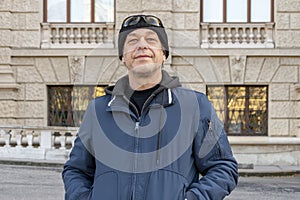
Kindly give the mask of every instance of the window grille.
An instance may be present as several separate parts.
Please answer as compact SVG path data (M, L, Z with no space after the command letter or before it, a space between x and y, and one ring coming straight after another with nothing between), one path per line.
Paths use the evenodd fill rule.
M48 86L48 126L63 126L78 127L81 123L87 106L90 100L96 97L101 96L105 94L104 90L104 86Z
M224 127L226 131L229 135L267 135L268 109L267 99L268 93L268 86L207 86L207 96L214 106L219 117L224 123Z

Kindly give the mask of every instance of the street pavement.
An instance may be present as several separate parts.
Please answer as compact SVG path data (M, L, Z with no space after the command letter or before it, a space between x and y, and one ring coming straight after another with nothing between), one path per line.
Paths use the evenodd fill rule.
M62 169L60 165L50 167L46 166L24 165L0 164L0 200L64 200L64 192L61 174ZM271 176L269 175L265 177L255 176L246 176L240 177L238 186L226 200L300 200L300 174L291 175L289 176ZM246 175L256 175L255 173L243 174Z

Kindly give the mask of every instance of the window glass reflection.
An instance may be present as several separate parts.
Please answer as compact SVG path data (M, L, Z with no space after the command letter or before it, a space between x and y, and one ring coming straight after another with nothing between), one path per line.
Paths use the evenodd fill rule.
M270 16L271 18L271 7L270 9L271 4L270 0L251 0L251 21L254 22L269 22L271 21Z
M227 22L247 22L247 0L227 0Z
M66 0L48 0L47 3L47 16L48 22L66 22Z
M90 22L91 20L91 0L71 0L71 22Z
M223 22L223 0L203 0L203 21L206 22Z
M114 1L112 0L95 0L95 22L113 22L114 20Z

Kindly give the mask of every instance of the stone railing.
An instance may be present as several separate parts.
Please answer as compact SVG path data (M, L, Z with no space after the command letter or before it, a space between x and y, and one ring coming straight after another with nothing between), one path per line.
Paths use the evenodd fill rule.
M41 48L114 48L114 23L104 23L106 24L98 23L100 24L88 23L83 24L81 23L42 23L41 25L42 35Z
M201 23L201 48L275 48L274 41L274 23L214 23Z
M77 134L78 128L60 128L50 127L46 128L36 127L0 127L0 159L33 159L56 160L64 160L68 158L69 151L72 148Z

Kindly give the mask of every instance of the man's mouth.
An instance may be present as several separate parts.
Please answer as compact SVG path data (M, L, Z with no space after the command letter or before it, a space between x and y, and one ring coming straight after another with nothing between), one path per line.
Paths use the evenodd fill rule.
M145 58L151 58L151 56L149 55L139 55L134 57L136 58L134 59Z

